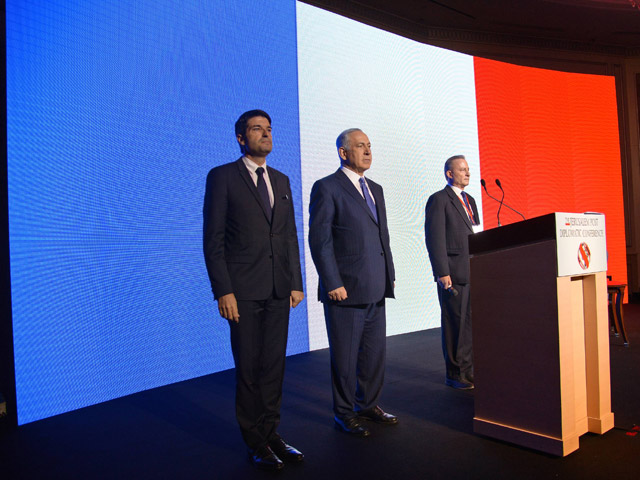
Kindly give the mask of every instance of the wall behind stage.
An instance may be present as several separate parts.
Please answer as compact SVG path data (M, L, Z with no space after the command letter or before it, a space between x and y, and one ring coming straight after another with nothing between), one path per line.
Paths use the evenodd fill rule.
M470 191L484 208L485 223L491 227L491 211L480 192L479 178L499 176L509 189L522 178L506 176L512 162L497 163L487 144L500 153L524 135L532 146L547 138L547 132L530 126L506 135L507 112L547 94L548 84L538 85L535 72L515 66L516 76L479 74L478 59L405 39L291 0L266 3L260 0L210 2L154 0L122 1L112 5L99 2L26 2L7 1L7 103L9 214L14 339L19 423L25 423L143 390L233 367L227 328L213 302L201 252L202 201L208 169L239 157L232 126L241 111L261 107L273 115L274 147L268 163L290 176L308 299L292 313L288 354L326 346L322 314L316 299L317 281L306 243L308 191L314 181L339 167L334 140L342 129L358 125L370 135L375 159L368 176L384 186L397 274L397 300L389 301L388 334L438 327L439 310L423 238L424 205L429 195L443 186L442 162L453 153L466 153L473 172ZM578 115L597 125L604 105L615 112L613 82L606 78L602 102L586 106ZM618 141L609 134L594 140L609 172L619 171ZM506 198L516 207L525 204L526 215L538 214L527 202L540 200L535 189ZM594 88L603 78L556 73L552 84L584 79L583 89ZM555 186L556 177L539 173L534 162L524 173ZM600 192L593 201L575 205L577 210L598 210ZM625 257L617 245L609 246L610 259ZM542 114L528 107L520 110L523 118ZM540 209L573 209L540 203ZM560 109L542 111L550 120ZM559 140L546 142L551 150Z

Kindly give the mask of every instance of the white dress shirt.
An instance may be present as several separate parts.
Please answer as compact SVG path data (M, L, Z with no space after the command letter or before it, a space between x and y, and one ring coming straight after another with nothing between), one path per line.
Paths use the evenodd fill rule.
M464 207L464 199L463 199L461 194L463 190L456 186L450 185L450 186L456 194L463 205ZM473 224L473 221L469 215L468 211L467 214L472 224L472 228L474 233L476 233L483 230L478 219L475 220L479 223L476 225ZM466 207L465 210L466 212Z
M364 194L361 187L360 182L360 178L364 178L371 197L375 205L375 199L372 194L371 190L365 177L360 175L352 170L351 170L343 166L342 165L341 169L347 176L352 183L363 198L364 200Z
M249 172L250 175L257 188L258 176L256 172L257 168L262 167L264 170L263 177L265 181L267 188L269 196L271 206L273 209L274 201L274 195L271 183L269 178L266 161L262 166L259 165L254 162L246 157L243 156L242 159Z

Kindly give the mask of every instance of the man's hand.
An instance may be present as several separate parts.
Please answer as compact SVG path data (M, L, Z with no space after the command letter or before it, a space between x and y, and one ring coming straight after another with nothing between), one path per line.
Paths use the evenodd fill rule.
M340 287L329 292L328 291L328 296L331 300L336 301L342 301L346 299L347 297L347 292L343 285Z
M440 285L446 290L447 290L452 286L452 282L451 278L448 274L447 276L439 277L437 281L439 285Z
M295 308L304 298L304 293L301 291L292 290L291 292L290 299L290 308Z
M227 320L239 323L239 316L236 298L233 293L229 293L218 298L218 306L220 315Z

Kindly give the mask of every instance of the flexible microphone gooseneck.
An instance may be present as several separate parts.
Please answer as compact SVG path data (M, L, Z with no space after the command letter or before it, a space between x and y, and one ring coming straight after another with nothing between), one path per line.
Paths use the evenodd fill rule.
M500 217L500 213L504 200L505 193L498 178L496 178L495 181L496 185L499 187L502 192L502 198L500 201L500 205L497 212L497 218L498 226L501 226Z
M481 179L480 181L483 188L484 189L486 194L492 199L498 202L500 202L500 200L490 194L487 189L485 180ZM523 220L526 220L526 217L520 212L509 205L503 202L503 206L508 208L522 217Z

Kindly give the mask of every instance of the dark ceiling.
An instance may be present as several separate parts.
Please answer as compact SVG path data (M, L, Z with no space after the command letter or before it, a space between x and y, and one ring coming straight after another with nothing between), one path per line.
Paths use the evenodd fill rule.
M636 56L640 54L640 7L640 0L408 0L302 0L308 3L398 33L413 37L420 36L419 32L423 32L422 39L449 31L464 32L493 36L503 42L513 41L517 43L532 39L571 43L573 48L581 48L585 50L606 48L611 53Z

